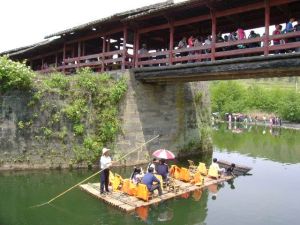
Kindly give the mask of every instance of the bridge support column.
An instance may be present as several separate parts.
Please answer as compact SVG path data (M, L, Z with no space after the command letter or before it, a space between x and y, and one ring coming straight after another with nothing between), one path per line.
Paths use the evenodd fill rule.
M184 156L194 154L201 153L203 143L202 135L205 136L201 129L204 125L209 126L210 112L209 108L210 104L209 100L207 83L203 82L185 83L146 84L136 80L132 74L128 71L125 75L128 79L128 90L121 108L122 134L117 138L116 145L116 149L125 153L139 146L143 143L159 134L162 136L146 146L142 151L134 154L130 157L125 164L148 161L151 157L152 152L157 149L164 148L172 150L176 153Z
M265 0L265 29L264 46L264 56L268 56L269 52L269 35L270 19L270 2L269 0Z

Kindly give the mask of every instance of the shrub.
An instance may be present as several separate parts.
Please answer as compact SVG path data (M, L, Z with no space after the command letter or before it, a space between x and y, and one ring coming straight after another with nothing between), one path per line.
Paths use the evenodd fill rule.
M64 91L68 90L70 86L69 80L64 74L58 73L54 73L50 75L50 78L45 80L45 84L51 88L56 88L61 90Z
M2 56L4 57L0 57L0 92L5 92L9 90L27 90L31 89L33 83L34 73L29 67L27 67L25 63L16 62L11 60L6 56Z
M75 124L73 128L74 132L75 135L80 136L78 135L83 135L84 131L84 125L80 124Z

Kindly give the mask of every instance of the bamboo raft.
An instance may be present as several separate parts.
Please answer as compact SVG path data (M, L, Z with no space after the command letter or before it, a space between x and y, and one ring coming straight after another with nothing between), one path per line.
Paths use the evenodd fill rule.
M136 208L147 206L159 203L166 200L181 196L181 195L208 187L210 185L222 182L233 178L230 176L226 176L216 179L205 177L204 180L204 184L200 186L174 179L174 183L176 184L177 190L171 191L163 189L163 194L160 196L153 196L153 198L148 201L144 201L140 199L133 196L130 196L120 191L114 191L107 195L100 195L100 183L89 183L80 185L80 188L94 197L105 202L106 203L119 209L126 212L132 212L136 210Z

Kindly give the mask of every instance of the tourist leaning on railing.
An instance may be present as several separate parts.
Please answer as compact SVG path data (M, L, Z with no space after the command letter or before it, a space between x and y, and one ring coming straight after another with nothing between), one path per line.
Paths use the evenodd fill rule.
M300 19L298 19L297 23L298 24L294 26L295 31L298 32L300 31ZM300 36L297 36L296 39L297 42L300 42ZM300 47L298 47L297 49L296 47L296 52L300 52Z

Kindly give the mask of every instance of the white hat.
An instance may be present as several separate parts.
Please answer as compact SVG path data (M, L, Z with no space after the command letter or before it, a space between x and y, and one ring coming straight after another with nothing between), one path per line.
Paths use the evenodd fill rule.
M102 151L102 155L103 155L107 152L111 150L107 148L103 148Z

